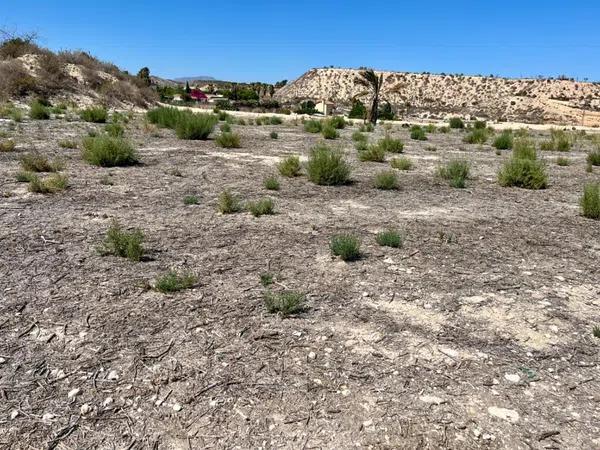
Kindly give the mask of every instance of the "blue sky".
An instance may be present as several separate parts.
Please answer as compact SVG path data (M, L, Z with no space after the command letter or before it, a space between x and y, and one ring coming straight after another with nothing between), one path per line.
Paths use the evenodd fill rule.
M495 74L510 77L565 74L581 79L600 80L600 0L576 1L534 0L476 1L454 0L358 2L354 0L340 1L314 0L175 2L126 0L78 1L0 0L0 28L22 31L37 31L41 44L52 49L82 49L132 72L147 65L153 74L170 78L193 75L206 75L228 80L273 82L282 79L295 79L311 67L333 66L350 67L368 66L377 69L419 72L481 74Z

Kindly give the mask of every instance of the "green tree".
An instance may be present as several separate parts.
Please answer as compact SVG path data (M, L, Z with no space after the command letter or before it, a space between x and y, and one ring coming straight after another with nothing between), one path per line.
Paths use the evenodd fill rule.
M358 95L366 95L370 93L372 96L372 101L371 108L368 114L367 120L375 125L377 123L379 108L379 101L381 92L383 85L383 73L378 76L373 69L368 69L360 72L358 77L355 78L354 82L370 90L364 92Z
M148 67L144 67L138 72L137 77L143 81L146 86L150 86L151 84L150 71Z

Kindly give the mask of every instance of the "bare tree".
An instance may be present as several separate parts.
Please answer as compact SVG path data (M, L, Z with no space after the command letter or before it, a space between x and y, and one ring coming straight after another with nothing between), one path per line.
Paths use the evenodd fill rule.
M380 96L383 85L383 73L378 76L373 69L368 69L360 72L354 81L355 83L365 87L369 90L357 95L360 96L370 94L372 95L372 101L371 108L368 114L367 120L375 125L377 122Z

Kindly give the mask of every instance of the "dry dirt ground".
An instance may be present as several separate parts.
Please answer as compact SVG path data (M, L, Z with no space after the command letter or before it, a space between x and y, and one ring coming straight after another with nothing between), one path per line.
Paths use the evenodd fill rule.
M388 165L358 161L349 135L357 128L347 128L334 144L343 148L354 169L350 186L321 188L302 177L281 180L280 192L265 191L262 182L282 156L300 153L305 159L320 136L305 133L300 125L233 126L243 139L241 149L221 149L212 141L180 141L171 131L147 132L138 118L127 129L144 163L136 167L105 169L86 165L76 149L60 149L58 141L66 137L78 139L99 125L58 120L22 123L10 133L18 143L16 152L0 154L0 422L0 447L15 449L146 449L255 448L332 449L353 448L436 448L583 449L600 448L600 341L591 332L600 322L600 223L579 215L578 202L584 181L599 181L599 171L585 172L585 140L568 154L574 164L562 168L553 163L558 153L544 152L552 185L542 192L499 187L495 174L508 153L498 156L490 146L462 144L462 132L429 135L429 142L410 141L407 129L395 128L393 134L406 140L405 154L415 161L414 170L400 173L401 190L381 191L372 188L372 176ZM20 155L35 150L64 161L71 188L55 195L33 194L15 180ZM144 231L148 257L141 263L99 254L97 250L113 218ZM306 292L308 310L286 320L265 311L260 273L275 273L274 291L286 288ZM227 187L249 201L269 195L276 201L276 215L255 218L248 213L222 215L216 211L217 196ZM438 164L455 156L471 160L474 177L465 189L454 189L433 175ZM170 268L195 272L200 279L196 288L164 296L149 287ZM328 245L332 234L351 231L362 239L363 259L348 264L332 257ZM376 233L391 226L405 230L408 239L401 250L376 245ZM200 205L184 206L183 197L194 193L200 198ZM268 138L271 130L279 132L279 140ZM369 139L384 135L380 127ZM109 174L112 185L100 183Z

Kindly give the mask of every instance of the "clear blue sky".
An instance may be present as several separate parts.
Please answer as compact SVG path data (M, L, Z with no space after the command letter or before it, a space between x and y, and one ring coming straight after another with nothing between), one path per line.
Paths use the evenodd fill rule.
M37 31L41 44L52 49L84 49L133 73L147 65L153 74L170 78L185 76L206 75L228 80L273 82L282 79L294 79L310 68L331 65L345 67L369 66L378 69L513 76L562 75L600 80L600 0L572 1L540 0L468 1L464 0L392 1L263 0L182 2L174 1L105 0L101 1L0 0L0 27L21 31Z

